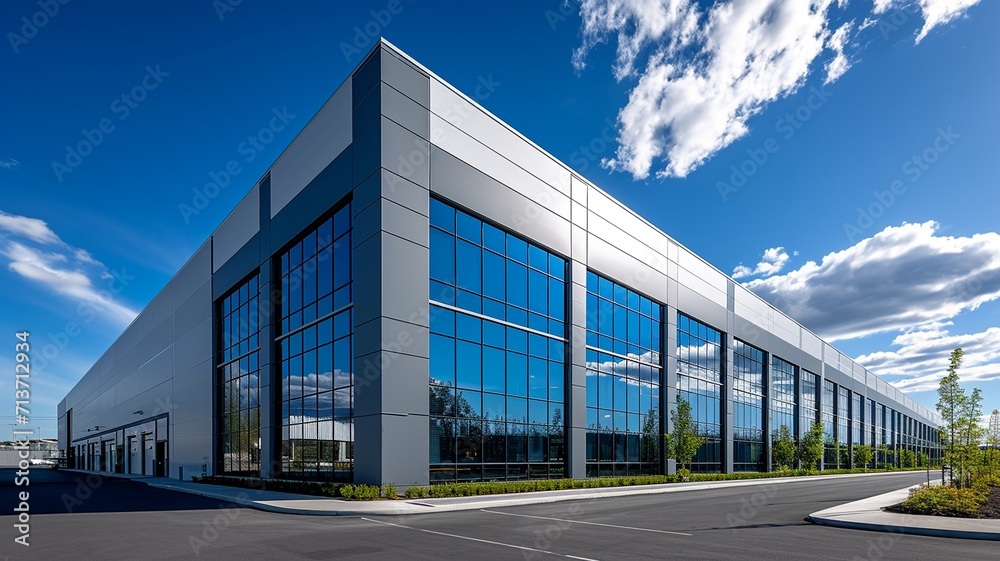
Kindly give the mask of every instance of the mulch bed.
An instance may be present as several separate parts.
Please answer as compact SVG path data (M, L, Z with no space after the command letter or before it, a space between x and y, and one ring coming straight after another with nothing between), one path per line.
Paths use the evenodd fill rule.
M979 513L982 518L989 518L1000 519L1000 487L992 487L988 500L980 509Z

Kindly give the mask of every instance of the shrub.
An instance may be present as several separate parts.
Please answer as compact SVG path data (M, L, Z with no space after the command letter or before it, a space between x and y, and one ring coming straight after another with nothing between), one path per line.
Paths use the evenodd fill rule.
M355 485L345 485L340 488L340 496L348 500L373 500L381 498L381 491L380 486L363 484Z
M397 498L398 494L396 486L392 484L386 484L383 488L385 498L389 499L393 499Z
M909 498L898 506L907 513L930 515L973 518L978 517L979 508L986 502L988 496L988 488L981 486L970 488L958 488L946 485L936 485L930 486L922 485L918 488L911 490Z

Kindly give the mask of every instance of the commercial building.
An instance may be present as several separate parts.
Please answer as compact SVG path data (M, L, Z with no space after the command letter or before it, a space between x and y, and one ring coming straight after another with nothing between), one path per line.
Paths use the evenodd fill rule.
M409 485L440 481L546 478L669 472L675 464L664 455L663 436L679 397L687 400L707 441L694 460L696 470L726 472L769 469L771 436L784 424L797 436L821 420L830 436L827 464L848 461L850 446L863 443L937 455L937 417L706 262L560 162L384 40L364 60L219 227L59 404L59 443L74 466L99 471L158 474L181 479L203 473Z

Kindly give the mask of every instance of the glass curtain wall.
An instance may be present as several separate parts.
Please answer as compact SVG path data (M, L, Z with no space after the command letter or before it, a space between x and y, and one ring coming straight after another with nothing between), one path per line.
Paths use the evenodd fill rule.
M279 332L277 339L280 365L281 465L283 477L348 482L353 481L353 389L351 223L351 205L347 204L306 232L278 257L278 272L282 294Z
M692 416L697 425L700 435L707 440L699 449L691 463L691 471L696 472L720 473L722 460L721 429L722 393L724 377L724 354L723 333L686 315L679 313L677 333L677 383L678 396L687 400L692 407Z
M764 352L737 339L734 344L733 399L734 403L733 472L765 471L764 440L764 409L763 405L765 396L764 375Z
M566 261L557 255L441 201L432 198L430 224L430 364L429 368L430 444L429 467L431 482L565 478L565 443Z
M259 276L255 273L220 299L217 304L218 364L217 374L218 392L220 399L218 468L222 474L260 477L260 452L259 369L258 364L260 344L259 339Z
M797 433L796 420L796 399L797 395L796 382L797 378L795 366L780 358L772 355L771 364L771 387L770 402L772 408L770 414L770 429L772 440L777 440L781 427L787 427L788 433L794 442ZM772 469L777 469L777 466L772 466Z
M659 450L661 438L659 405L662 371L660 347L661 333L661 305L623 286L589 271L587 277L587 476L641 475L662 473Z
M824 443L825 447L824 460L824 468L834 468L838 466L837 439L837 396L836 385L832 382L828 380L823 380L822 413L822 421L824 428Z

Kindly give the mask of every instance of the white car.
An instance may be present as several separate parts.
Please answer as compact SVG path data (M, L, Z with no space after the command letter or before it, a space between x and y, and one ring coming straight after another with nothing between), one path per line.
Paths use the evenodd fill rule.
M48 467L58 467L58 462L54 460L47 459L41 458L34 458L30 459L31 466Z

